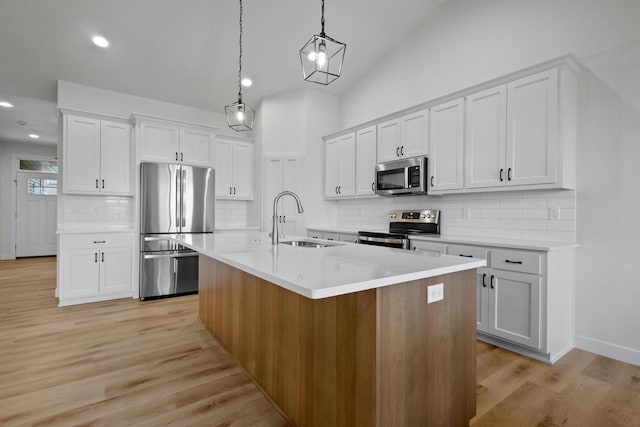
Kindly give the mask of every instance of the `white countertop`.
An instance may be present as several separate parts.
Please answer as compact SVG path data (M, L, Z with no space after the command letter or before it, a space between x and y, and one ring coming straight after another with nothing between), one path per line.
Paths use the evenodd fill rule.
M485 260L444 255L440 256L403 250L345 243L335 246L323 248L295 247L283 244L273 246L267 234L251 231L230 233L195 235L190 234L173 236L174 240L200 253L309 298L316 299L341 295L441 275L487 266ZM284 240L311 240L289 236ZM314 242L323 242L319 238Z
M464 244L507 248L528 250L545 251L550 251L574 248L580 246L576 243L566 242L538 241L526 240L504 239L485 237L462 236L456 235L430 235L426 234L422 235L416 235L412 234L409 239L413 240L430 241L443 243ZM358 232L350 228L332 227L309 227L306 229L323 232L358 234ZM366 228L362 231L384 232L388 232L388 229L384 230L367 230Z
M108 233L133 233L135 229L131 228L105 227L77 227L73 228L69 228L59 229L55 233L59 235L62 234L85 234Z

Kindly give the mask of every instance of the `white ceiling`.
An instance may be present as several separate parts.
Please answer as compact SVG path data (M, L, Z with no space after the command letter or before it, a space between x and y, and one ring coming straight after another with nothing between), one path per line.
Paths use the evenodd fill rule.
M239 2L230 0L0 0L0 97L19 96L56 103L56 80L63 80L165 101L222 112L223 106L237 100L238 22ZM263 96L307 86L339 94L345 90L404 38L408 36L442 4L453 0L327 0L325 7L326 33L347 45L342 77L327 88L302 81L298 50L311 36L320 32L320 0L244 0L243 73L255 80L253 87L243 89L243 99L255 107ZM94 34L106 36L112 46L101 50L90 42ZM0 138L5 138L4 125L16 117L0 119ZM3 108L0 117L8 113Z

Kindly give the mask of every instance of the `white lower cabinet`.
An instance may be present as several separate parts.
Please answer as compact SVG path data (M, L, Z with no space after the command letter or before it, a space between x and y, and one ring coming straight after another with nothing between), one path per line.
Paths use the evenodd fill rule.
M477 291L476 312L478 338L483 340L549 363L553 363L573 347L573 268L574 252L572 248L547 252L502 248L490 248L473 245L448 244L447 254L459 256L470 256L487 259L487 268L476 269L476 287Z
M59 305L64 306L133 296L131 268L132 252L132 235L128 233L99 233L95 234L60 234L59 269L58 283L59 297Z
M352 243L357 243L358 238L358 234L356 233L340 232L342 233L327 232L323 232L311 229L307 229L307 237L311 238Z

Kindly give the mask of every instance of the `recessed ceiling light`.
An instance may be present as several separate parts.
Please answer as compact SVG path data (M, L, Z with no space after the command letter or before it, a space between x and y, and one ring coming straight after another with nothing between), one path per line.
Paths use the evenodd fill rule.
M253 83L251 79L247 77L246 77L241 80L241 82L242 86L246 87L250 87Z
M104 48L108 47L109 45L109 43L107 39L101 36L94 36L92 39L93 43L98 46Z
M35 139L39 139L40 137L39 135L35 134L29 134L29 136L28 134L29 138Z
M6 101L0 101L0 105L1 107L10 108L14 107L14 105Z

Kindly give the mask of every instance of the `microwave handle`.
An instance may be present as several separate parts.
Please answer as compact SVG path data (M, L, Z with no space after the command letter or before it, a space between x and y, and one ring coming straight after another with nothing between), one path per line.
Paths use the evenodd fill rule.
M409 188L409 178L410 174L409 167L405 167L404 170L404 179L405 177L404 187L405 189Z

